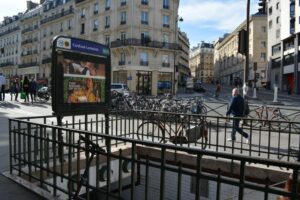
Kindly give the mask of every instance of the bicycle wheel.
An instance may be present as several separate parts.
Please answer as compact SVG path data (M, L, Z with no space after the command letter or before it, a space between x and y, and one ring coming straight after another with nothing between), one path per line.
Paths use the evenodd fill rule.
M261 126L262 122L257 119L261 119L260 115L259 114L256 110L251 110L248 115L247 118L251 120L249 120L245 119L243 124L249 126L256 127L256 128L260 126Z
M279 131L279 129L282 131L284 131L288 129L289 124L289 120L286 116L282 115L275 115L271 117L270 122L270 126L272 130Z
M160 126L158 122L146 121L139 125L137 129L137 139L140 140L150 139L151 140L158 140L159 142L166 141L165 134L165 133L164 129Z

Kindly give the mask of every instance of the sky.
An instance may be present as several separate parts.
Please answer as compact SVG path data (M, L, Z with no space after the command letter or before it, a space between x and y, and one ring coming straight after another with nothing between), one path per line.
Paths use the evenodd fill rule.
M190 41L190 47L195 46L202 41L209 42L215 41L226 33L233 31L236 27L246 19L246 8L247 0L180 0L179 12L179 16L183 18L183 22L179 22L179 26L182 31L186 32L188 37ZM12 16L20 12L24 12L26 9L26 0L1 0L0 15L0 21L2 21L4 16ZM249 13L253 14L257 12L258 6L258 0L251 0L251 12ZM33 0L33 2L40 2L37 0Z

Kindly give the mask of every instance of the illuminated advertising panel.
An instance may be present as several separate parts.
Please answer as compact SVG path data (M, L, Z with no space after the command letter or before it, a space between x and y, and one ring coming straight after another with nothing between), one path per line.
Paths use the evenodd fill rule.
M104 45L90 41L62 36L58 36L53 42L52 61L52 105L54 113L58 115L80 114L91 113L103 113L106 111L109 100L110 74L111 67L110 66L110 51L108 47Z

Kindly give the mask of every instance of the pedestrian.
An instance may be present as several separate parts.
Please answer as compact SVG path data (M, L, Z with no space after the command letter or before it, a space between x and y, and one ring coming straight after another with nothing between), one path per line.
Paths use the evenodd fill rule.
M24 102L28 102L27 101L29 102L29 78L28 80L27 76L25 76L23 82L23 91L25 94L25 98Z
M216 83L215 96L215 97L217 100L219 96L221 91L221 86L218 80Z
M30 83L29 84L29 91L31 99L32 102L36 102L36 96L37 88L37 84L35 80L33 79L35 78L32 78Z
M19 85L18 80L15 80L13 83L13 89L15 96L15 101L18 101L18 96L20 88Z
M236 135L235 137L236 131L241 134L245 139L246 137L246 143L250 142L248 140L249 137L248 134L243 131L239 126L240 121L244 114L244 100L242 96L240 95L239 95L237 87L232 90L232 95L233 97L229 108L226 114L226 116L229 116L231 114L234 116L233 121L231 137L228 141L235 141L236 139Z
M6 81L4 76L1 72L0 75L0 101L5 100L5 87Z

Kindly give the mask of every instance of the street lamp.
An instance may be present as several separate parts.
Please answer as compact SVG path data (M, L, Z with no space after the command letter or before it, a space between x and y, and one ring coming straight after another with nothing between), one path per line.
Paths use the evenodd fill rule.
M177 51L179 50L178 35L178 22L183 22L183 18L181 17L180 17L176 19L175 28L175 43L177 48L176 49L174 52L174 59L173 74L173 88L172 86L173 91L173 95L175 95L176 91L175 85L176 69L177 67L178 69L178 65L175 65L176 61L177 53L178 55Z
M244 75L244 80L243 91L243 95L244 97L247 96L248 88L247 83L248 85L248 80L249 64L249 26L250 10L250 0L247 0L247 8L246 25L246 31L247 29L246 36L246 50L245 54L246 58L245 58Z

